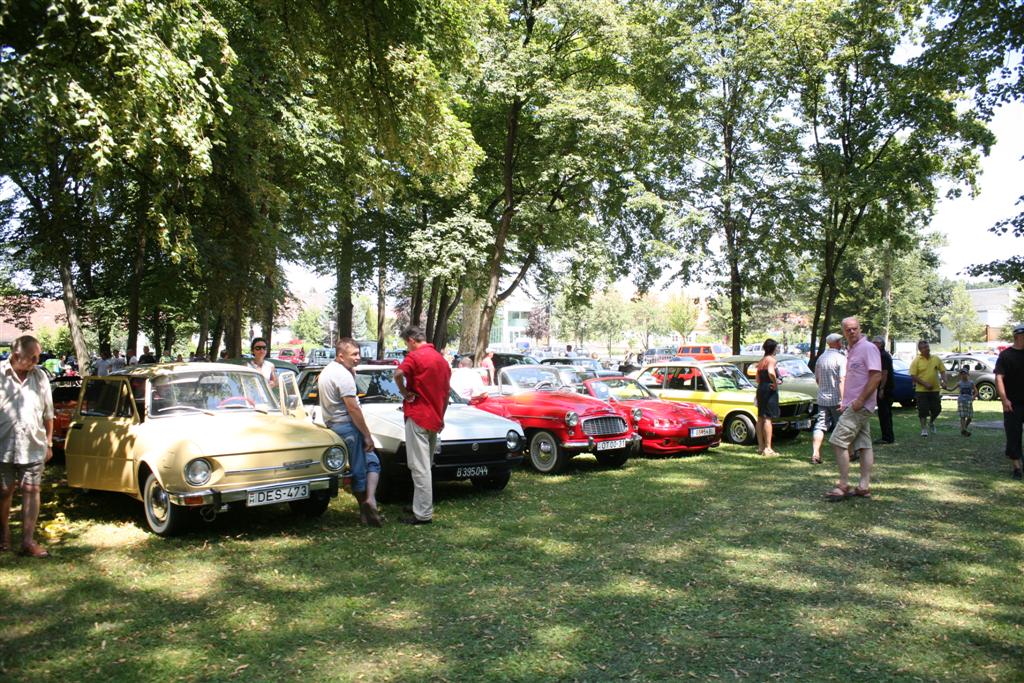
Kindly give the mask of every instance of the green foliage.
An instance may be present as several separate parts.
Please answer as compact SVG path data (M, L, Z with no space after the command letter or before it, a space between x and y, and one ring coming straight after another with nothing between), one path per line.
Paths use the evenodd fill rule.
M294 336L305 341L315 344L320 344L322 339L326 337L327 333L324 313L319 307L304 307L296 317L291 326Z
M672 329L666 307L659 302L656 298L649 294L637 298L630 302L629 308L631 313L630 317L633 331L639 335L643 350L650 348L650 337L668 334Z
M700 308L691 298L684 295L675 295L669 299L666 308L666 312L671 329L677 332L682 338L687 339L695 327Z
M1007 323L1002 329L1001 334L1001 338L1005 340L1013 340L1013 329L1019 324L1024 323L1024 287L1018 285L1017 290L1017 294L1014 298L1008 313L1008 319Z
M594 337L603 342L607 350L607 354L611 357L613 348L622 342L630 325L630 304L614 289L609 289L594 298L592 309L592 330Z
M952 289L949 304L940 319L943 325L949 329L958 345L958 350L962 348L963 342L984 341L984 329L980 322L971 299L963 284L957 283Z
M70 354L74 354L74 349L69 328L65 325L60 325L55 328L49 327L43 327L33 331L33 335L37 338L43 351L62 356Z

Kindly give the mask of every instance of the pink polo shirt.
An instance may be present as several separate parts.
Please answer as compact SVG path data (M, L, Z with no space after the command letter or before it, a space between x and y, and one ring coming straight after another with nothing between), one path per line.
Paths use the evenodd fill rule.
M860 396L868 382L870 371L876 371L881 372L881 359L879 349L863 335L857 342L848 349L847 358L847 367L842 408L846 408ZM877 405L877 392L871 392L864 404L865 410L874 411Z

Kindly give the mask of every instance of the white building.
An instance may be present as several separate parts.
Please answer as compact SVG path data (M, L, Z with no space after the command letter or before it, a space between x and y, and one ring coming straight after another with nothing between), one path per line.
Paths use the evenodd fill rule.
M1001 286L966 290L973 304L980 323L985 327L985 341L995 341L1001 339L1001 332L1003 327L1010 322L1021 322L1009 320L1010 310L1017 295L1017 289L1012 286ZM940 329L940 343L944 345L956 344L951 332L943 325Z

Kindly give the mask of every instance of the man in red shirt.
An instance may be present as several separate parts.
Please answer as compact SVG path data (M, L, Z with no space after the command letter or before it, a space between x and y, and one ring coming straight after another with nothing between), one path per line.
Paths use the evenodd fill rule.
M443 422L449 399L451 367L433 345L428 343L422 330L415 325L404 329L401 335L409 352L395 373L395 381L404 401L406 456L414 487L412 515L400 521L409 524L429 524L432 520L432 479L431 472L438 435L444 426Z

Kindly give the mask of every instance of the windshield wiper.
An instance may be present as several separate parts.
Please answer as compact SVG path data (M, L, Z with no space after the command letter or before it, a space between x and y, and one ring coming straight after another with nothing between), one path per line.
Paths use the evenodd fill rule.
M391 403L400 402L400 398L398 397L382 395L374 395L372 396L365 396L360 399L360 403L381 402L386 402Z
M214 414L208 410L185 404L178 404L174 405L168 406L159 409L156 413L158 415L168 412L178 410L189 410L212 416Z

